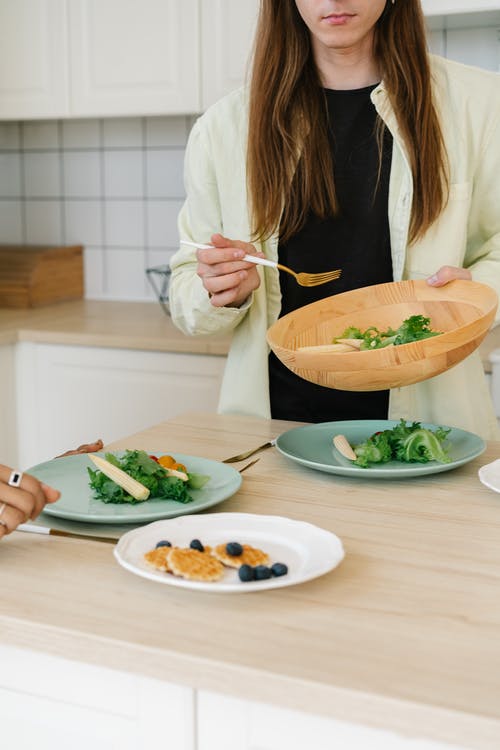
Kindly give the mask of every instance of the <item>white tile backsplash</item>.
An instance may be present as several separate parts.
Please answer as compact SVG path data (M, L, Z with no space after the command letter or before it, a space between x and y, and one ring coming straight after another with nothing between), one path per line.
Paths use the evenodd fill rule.
M23 231L22 202L14 200L0 200L0 243L22 244L24 241Z
M187 135L190 129L190 124L187 117L151 117L146 120L145 134L147 147L166 147L185 146Z
M89 119L10 123L0 124L0 243L79 244L84 245L85 296L92 299L155 299L144 270L147 266L166 263L177 245L177 215L184 196L182 173L185 147L192 117L172 117Z
M103 121L103 142L104 148L109 148L114 147L119 148L132 147L141 148L143 145L143 120L140 118L111 118Z
M184 160L184 149L180 150L155 149L147 152L146 157L146 189L148 198L178 198L184 195L183 168Z
M66 149L70 148L83 149L89 148L94 149L99 148L101 144L101 125L100 120L90 119L88 120L66 120L62 122L62 146Z
M146 207L147 217L148 247L155 248L172 248L177 247L178 243L177 217L183 201L155 200L148 200Z
M36 200L25 200L26 242L29 244L61 244L63 240L62 223L62 206L60 201L54 200L34 201Z
M24 154L23 162L24 176L24 185L25 193L28 198L58 198L61 194L61 161L57 152L50 151L46 152L28 152Z
M58 121L31 121L22 123L22 141L24 149L28 150L33 149L56 149L60 146L59 129L59 125Z
M8 153L0 153L0 197L17 198L21 196L21 167L19 153L14 152Z
M94 246L104 247L103 219L103 205L101 201L95 200L81 201L83 200L68 200L63 203L64 209L64 242L70 244L83 244L85 247Z
M144 214L144 201L140 200L109 200L105 202L105 245L109 247L123 247L144 248L145 241Z
M142 150L131 150L126 151L122 150L118 151L106 151L104 154L104 193L107 198L119 198L128 197L141 199L144 194L144 158Z
M104 257L106 284L106 296L111 299L119 299L125 296L130 300L144 300L148 299L146 287L147 281L145 273L146 264L145 259L145 251L141 249L114 248L107 250Z
M102 247L97 247L85 246L83 256L84 278L84 285L86 297L90 299L106 299L105 288L105 272L104 263L105 249Z
M64 196L68 198L100 198L102 195L102 179L101 156L100 152L95 150L87 151L69 151L62 154L64 180Z
M446 56L457 61L465 64L479 66L493 71L500 72L500 30L496 28L471 28L469 29L450 29L444 32Z
M20 147L20 142L21 138L20 133L20 124L17 122L5 122L0 124L0 150L18 150Z

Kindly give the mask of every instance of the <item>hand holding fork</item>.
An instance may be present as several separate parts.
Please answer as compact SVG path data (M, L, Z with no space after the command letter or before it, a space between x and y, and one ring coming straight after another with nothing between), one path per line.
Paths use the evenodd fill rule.
M279 269L293 276L299 285L304 286L317 286L339 278L341 274L341 269L324 272L313 273L301 272L296 272L284 265L260 256L245 254L242 259L247 262ZM204 244L181 240L180 244L188 245L203 250L214 249L213 245Z
M189 244L197 248L197 273L210 297L211 304L217 307L240 307L260 284L260 278L254 266L250 268L244 259L245 255L256 251L252 244L229 239L219 234L211 236L212 245L205 245L201 243L188 243L184 240L181 244Z

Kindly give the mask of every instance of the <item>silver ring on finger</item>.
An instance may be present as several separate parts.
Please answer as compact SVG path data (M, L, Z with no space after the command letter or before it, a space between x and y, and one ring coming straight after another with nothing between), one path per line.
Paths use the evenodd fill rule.
M22 472L16 471L18 470L13 470L10 475L8 482L7 482L9 486L15 487L19 487L23 476Z
M2 521L1 517L6 507L6 503L2 503L0 506L0 525L6 527L7 527L7 523L3 520Z

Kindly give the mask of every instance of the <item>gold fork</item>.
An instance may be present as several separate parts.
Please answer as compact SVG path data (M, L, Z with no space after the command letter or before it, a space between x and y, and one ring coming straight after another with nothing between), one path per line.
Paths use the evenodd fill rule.
M341 269L338 269L326 272L311 273L303 272L296 272L286 266L268 259L246 254L242 260L256 264L279 269L293 276L300 286L310 287L324 284L339 278L341 274ZM196 243L184 240L180 240L180 244L192 246L201 249L213 249L212 245Z
M235 455L225 459L221 462L226 463L233 463L238 462L244 460L257 453L270 447L275 446L276 440L274 439L254 448L246 451L240 454Z

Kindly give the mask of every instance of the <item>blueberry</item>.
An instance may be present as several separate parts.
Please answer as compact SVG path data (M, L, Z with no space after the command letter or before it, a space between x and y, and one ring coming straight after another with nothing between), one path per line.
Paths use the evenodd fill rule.
M271 574L271 569L267 566L263 565L259 565L254 568L254 574L256 580L262 580L271 578L272 572Z
M281 563L277 562L278 563L274 563L271 567L271 571L273 575L277 577L282 576L287 574L288 570L288 568L286 564Z
M190 548L203 552L205 551L205 549L203 545L199 539L193 539L190 543Z
M240 556L243 552L243 548L241 544L237 542L230 542L226 544L226 551L228 555L233 556Z
M239 577L241 581L246 582L250 581L254 579L254 569L249 564L244 564L239 567L238 572Z
M155 544L156 548L163 547L170 547L172 546L170 542L166 540L160 540L156 545Z

